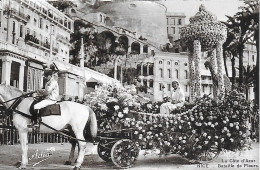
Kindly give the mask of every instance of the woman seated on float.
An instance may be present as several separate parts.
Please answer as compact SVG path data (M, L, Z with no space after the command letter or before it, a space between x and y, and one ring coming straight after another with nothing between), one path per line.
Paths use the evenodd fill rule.
M170 113L178 107L182 107L184 105L185 99L184 91L180 88L179 82L175 80L175 81L172 82L172 87L173 87L171 95L168 101L169 102L163 103L160 107L160 114L170 115Z

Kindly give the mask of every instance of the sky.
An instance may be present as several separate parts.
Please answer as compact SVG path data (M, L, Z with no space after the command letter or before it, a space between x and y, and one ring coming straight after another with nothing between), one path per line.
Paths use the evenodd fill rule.
M190 23L189 22L190 17L195 15L199 10L199 6L204 3L206 10L207 10L211 12L217 16L217 20L222 21L226 21L227 19L226 15L232 16L237 12L239 11L238 7L243 5L243 1L241 0L165 0L164 3L167 8L168 13L169 12L181 12L185 13L186 17L186 24Z

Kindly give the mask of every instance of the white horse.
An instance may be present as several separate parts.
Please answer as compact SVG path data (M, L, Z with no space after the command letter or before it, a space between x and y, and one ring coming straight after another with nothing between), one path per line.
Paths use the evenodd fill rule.
M84 160L84 155L86 144L83 133L86 123L89 122L90 124L90 134L94 139L97 135L97 124L96 115L90 107L74 102L69 101L65 101L60 103L61 115L57 115L42 117L42 122L52 127L57 130L61 130L64 129L70 125L74 133L76 138L80 140L78 142L79 148L79 152L78 157L76 161L74 169L79 169ZM13 124L17 129L19 133L20 142L22 151L22 159L20 169L26 169L26 165L28 164L28 157L27 153L28 149L28 132L33 131L26 126L30 124L31 120L20 114L13 111ZM6 108L9 108L14 101L4 102L9 100L23 95L23 92L13 87L0 84L0 100ZM32 115L29 110L30 106L33 101L33 97L29 97L23 99L16 109L17 110L28 115ZM47 133L53 133L54 131L47 127L41 124L40 128L40 132ZM74 151L75 145L74 145L72 150Z

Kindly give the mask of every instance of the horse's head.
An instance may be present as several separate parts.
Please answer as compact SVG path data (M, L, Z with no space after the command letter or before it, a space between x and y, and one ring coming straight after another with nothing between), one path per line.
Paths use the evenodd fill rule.
M15 98L22 95L23 93L22 91L14 87L3 84L0 84L0 103L5 106L7 107L12 103L10 102L6 103L2 103L4 102L11 99Z

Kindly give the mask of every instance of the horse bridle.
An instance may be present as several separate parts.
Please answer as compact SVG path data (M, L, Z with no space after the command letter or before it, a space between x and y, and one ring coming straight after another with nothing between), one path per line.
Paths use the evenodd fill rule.
M3 98L0 94L0 104L4 106L5 107L6 115L12 114L11 113L12 110L13 112L18 105L19 105L23 98L26 98L31 96L34 92L29 92L31 93L27 93L22 95L6 101L3 101ZM8 107L6 104L7 103L11 101L15 101L14 102L12 105ZM19 100L21 101L18 101Z

